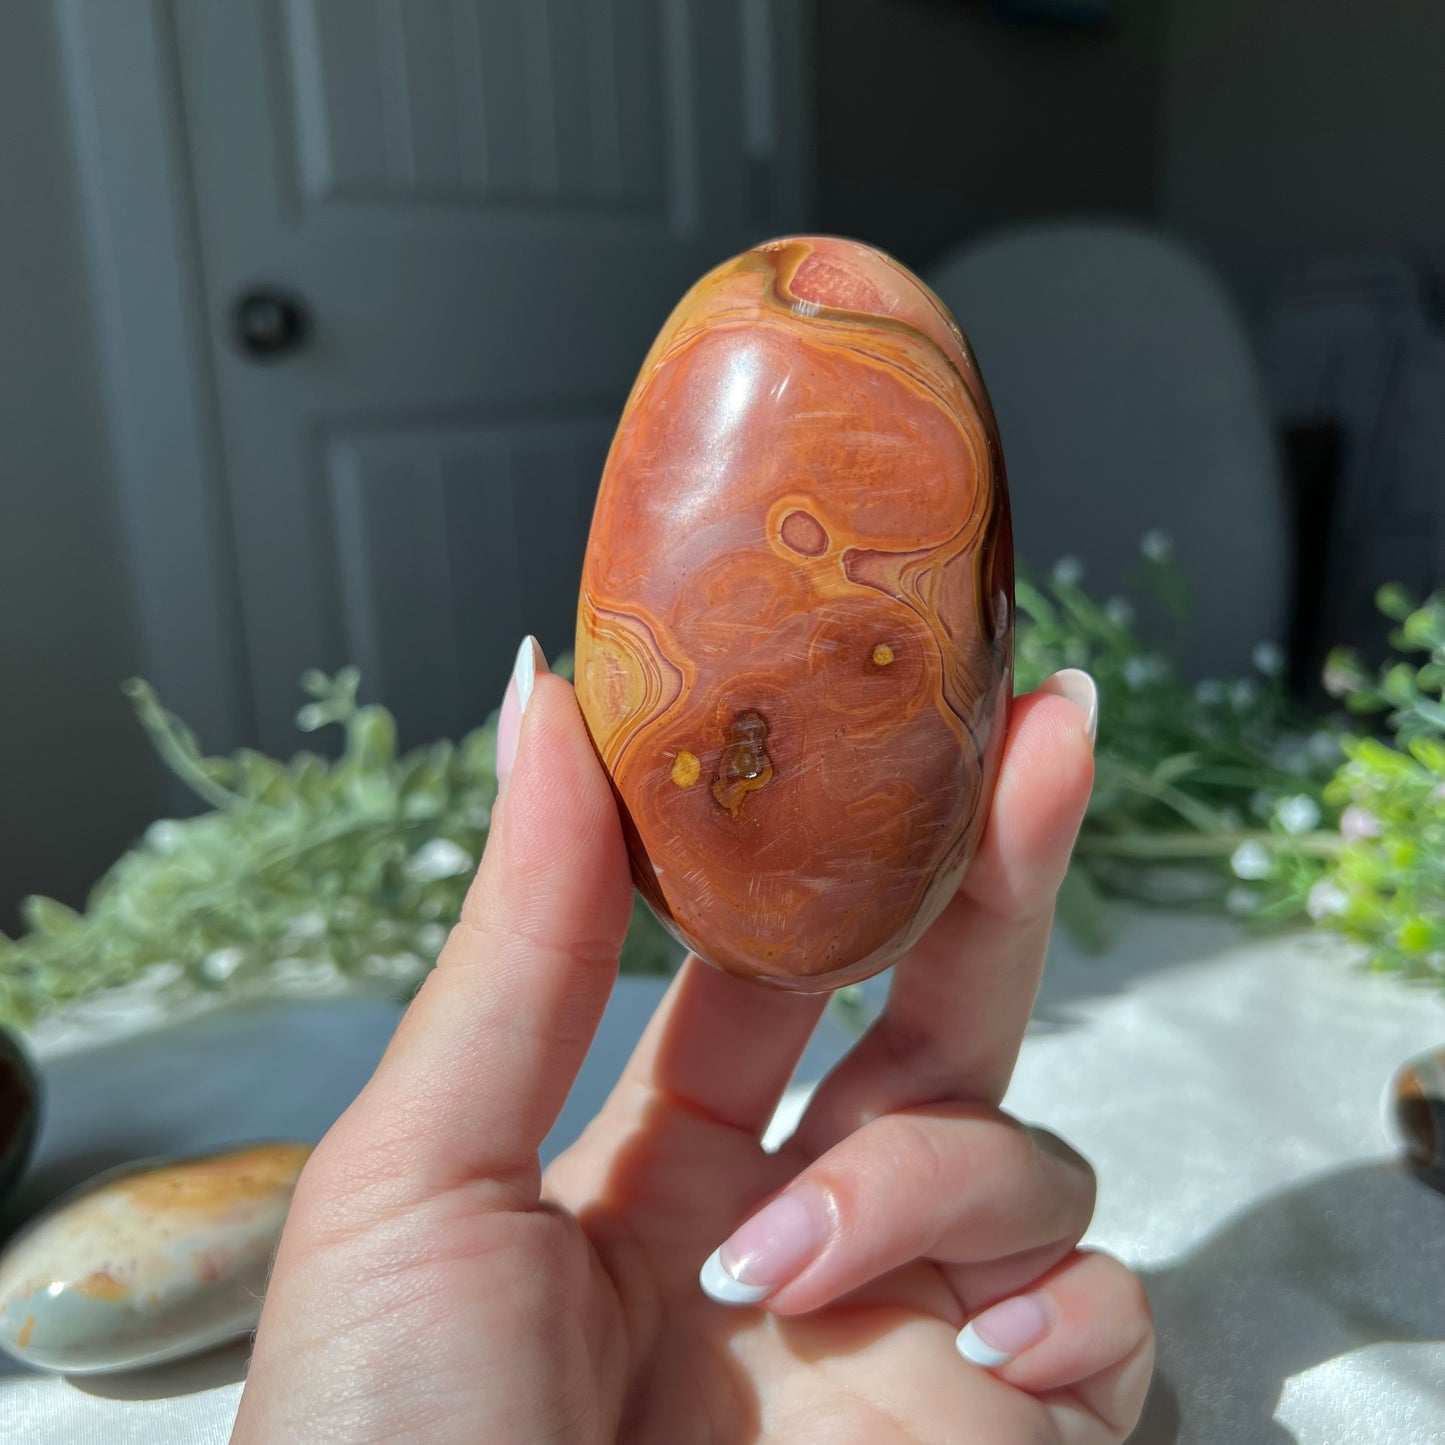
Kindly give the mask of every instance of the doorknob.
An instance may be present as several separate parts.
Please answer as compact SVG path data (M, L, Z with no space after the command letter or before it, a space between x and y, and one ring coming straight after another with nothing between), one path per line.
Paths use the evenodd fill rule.
M311 324L306 307L300 299L284 291L269 287L257 287L242 293L234 304L232 318L235 341L242 352L252 359L266 361L279 359L300 349L307 339Z

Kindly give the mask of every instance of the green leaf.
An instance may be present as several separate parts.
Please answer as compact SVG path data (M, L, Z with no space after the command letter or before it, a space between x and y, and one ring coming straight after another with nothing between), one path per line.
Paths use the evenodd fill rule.
M82 918L75 910L49 897L38 895L26 897L21 906L21 915L28 927L45 936L55 938L74 933L81 926Z
M1440 643L1439 619L1433 607L1427 606L1413 612L1404 619L1401 629L1402 636L1408 646L1426 652Z
M1080 946L1092 952L1100 952L1108 941L1102 897L1096 885L1083 866L1076 861L1069 868L1059 890L1056 907L1058 918Z
M395 761L397 738L395 721L389 711L377 704L360 708L348 724L348 761L368 771L383 770Z
M278 805L292 797L294 789L293 780L285 765L255 751L243 749L236 756L237 770L240 776L241 791L252 800L270 806Z
M1404 587L1396 583L1388 583L1378 589L1375 599L1377 608L1387 617L1398 622L1404 621L1415 608L1415 604Z
M1195 753L1180 753L1162 760L1154 769L1151 776L1156 786L1164 787L1176 782L1196 769L1200 757Z

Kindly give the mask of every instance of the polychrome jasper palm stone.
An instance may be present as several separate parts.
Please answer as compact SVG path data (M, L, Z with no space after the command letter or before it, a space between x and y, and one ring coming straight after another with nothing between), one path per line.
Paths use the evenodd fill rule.
M885 969L917 939L955 893L985 824L1012 690L1013 560L1004 464L991 406L965 337L941 304L910 272L877 251L846 240L804 237L763 244L712 271L684 297L654 344L627 403L605 467L584 566L576 643L577 695L596 749L615 787L638 888L671 932L706 960L731 973L792 990L829 990Z

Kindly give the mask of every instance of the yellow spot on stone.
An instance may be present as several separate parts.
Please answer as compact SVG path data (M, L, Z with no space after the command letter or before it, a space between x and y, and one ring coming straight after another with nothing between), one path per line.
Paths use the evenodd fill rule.
M99 1270L89 1275L76 1286L77 1292L86 1298L109 1302L119 1301L127 1297L129 1291L126 1285L107 1272Z
M884 643L876 646L872 653L872 661L875 666L881 668L890 664L894 659L895 654L888 644Z
M36 1325L36 1317L32 1314L28 1314L17 1336L17 1343L19 1347L24 1348L28 1346L33 1335Z
M239 1205L285 1199L294 1187L313 1146L300 1143L277 1143L252 1146L195 1160L160 1166L121 1178L105 1189L113 1190L142 1211L164 1214L171 1210L219 1214Z
M698 758L689 751L680 751L675 758L671 772L671 778L675 785L682 788L690 787L698 781L701 770Z

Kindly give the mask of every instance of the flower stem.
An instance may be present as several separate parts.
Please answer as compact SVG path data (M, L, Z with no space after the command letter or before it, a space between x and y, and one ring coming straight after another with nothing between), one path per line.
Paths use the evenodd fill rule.
M1283 835L1266 830L1237 829L1211 832L1184 831L1119 834L1115 835L1086 832L1078 840L1075 851L1081 856L1113 857L1145 860L1228 856L1243 844L1252 842L1273 848L1286 841L1291 849L1310 857L1327 858L1336 856L1345 843L1338 833L1320 831L1294 836Z

